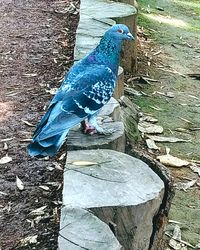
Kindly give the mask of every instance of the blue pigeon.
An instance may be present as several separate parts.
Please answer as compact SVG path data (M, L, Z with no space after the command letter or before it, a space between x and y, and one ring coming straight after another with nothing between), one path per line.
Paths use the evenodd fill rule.
M99 44L95 49L72 67L66 75L58 91L50 103L50 104L46 113L41 120L34 133L32 142L28 146L28 152L30 156L42 157L55 155L62 145L70 129L86 119L88 119L88 130L90 131L91 127L95 129L97 133L106 133L106 131L96 123L96 118L98 113L103 106L108 102L112 95L116 84L120 53L123 40L133 40L134 38L126 25L120 24L116 24L106 31Z

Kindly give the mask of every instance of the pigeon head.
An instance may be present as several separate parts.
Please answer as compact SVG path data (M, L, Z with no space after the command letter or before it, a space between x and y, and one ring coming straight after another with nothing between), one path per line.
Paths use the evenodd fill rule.
M97 64L102 64L107 66L117 75L119 63L121 47L124 40L134 40L133 36L130 32L127 26L123 24L116 24L106 31L99 44L85 59L87 64L92 64L90 63Z
M113 25L105 34L106 37L109 37L114 39L115 40L121 41L124 40L134 40L134 38L132 34L130 33L129 29L126 25L122 24L115 24L117 25Z

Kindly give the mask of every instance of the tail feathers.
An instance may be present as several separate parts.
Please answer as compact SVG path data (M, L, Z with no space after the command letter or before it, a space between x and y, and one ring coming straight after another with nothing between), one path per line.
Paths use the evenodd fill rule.
M39 124L34 132L33 139L37 137L40 132L42 131L43 127L47 124L50 114L52 110L55 105L56 104L52 104L49 108L48 110L42 118Z
M55 155L62 145L64 143L67 132L66 133L59 135L57 135L42 141L37 141L37 138L34 139L33 142L28 145L28 151L29 155L33 157L33 156L38 157L53 156Z

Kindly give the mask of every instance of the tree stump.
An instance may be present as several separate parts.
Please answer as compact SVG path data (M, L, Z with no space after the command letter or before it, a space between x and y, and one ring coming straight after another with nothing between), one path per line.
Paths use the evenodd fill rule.
M133 145L141 141L141 136L139 131L138 128L139 114L140 110L139 109L128 97L122 96L119 101L121 106L121 119L124 124L125 128L125 132L126 136L128 139L132 144Z
M81 150L79 151L69 151L66 165L64 175L63 204L65 207L86 209L91 212L110 227L110 229L123 247L127 250L145 250L149 249L151 234L152 236L152 219L157 213L162 202L164 193L164 182L153 172L149 166L140 160L120 152L109 150ZM78 163L80 165L72 165L79 161L88 161L93 162L93 165L86 165ZM77 224L77 238L79 238L79 230L80 224ZM74 236L73 240L76 244L78 240ZM107 248L95 248L99 250ZM64 218L62 212L62 218Z
M138 6L136 0L115 0L113 1L124 3L128 5L131 5L135 7L135 11L134 15L129 15L121 17L118 17L115 19L117 23L122 23L126 24L129 28L131 32L134 36L135 38L134 42L129 42L125 41L122 52L121 57L121 64L125 71L131 72L132 73L136 73L137 69L137 11Z
M99 149L97 148L106 149L112 149L117 151L124 152L125 150L125 146L126 142L125 137L125 132L123 122L119 121L121 120L120 113L120 106L118 102L112 97L110 100L101 110L98 117L98 120L102 120L102 122L101 126L105 129L113 130L112 134L106 135L101 135L97 134L93 135L84 134L80 129L79 127L76 127L69 132L67 142L67 149L69 150L92 149Z
M97 134L93 135L84 134L79 128L72 129L69 134L68 136L67 143L67 149L69 150L90 149L100 149L98 148L105 149L105 148L112 149L117 151L124 152L125 150L125 139L124 126L122 122L116 122L110 121L112 122L107 122L102 124L101 126L106 129L111 129L115 131L111 134L107 135L101 135Z
M113 117L111 118L115 121L121 121L120 112L120 106L119 102L114 98L112 96L110 100L106 105L104 105L99 114L99 117L105 118L108 117Z
M171 203L175 193L173 182L173 180L168 169L166 167L156 160L152 158L146 154L137 150L133 147L132 149L127 151L128 154L142 160L144 162L161 178L164 183L165 187L165 191L162 203L157 214L154 217L152 222L153 231L151 237L149 248L149 250L162 250L166 248L166 242L164 236L164 231L168 222L168 216L171 205Z
M132 5L106 0L82 0L80 8L80 20L77 31L75 51L75 60L81 59L89 52L96 47L105 31L112 25L116 23L123 23L129 26L131 32L136 36L136 21L137 9ZM125 71L134 72L136 69L136 42L125 42L125 43L122 55L122 65Z
M63 207L61 217L61 222L58 241L59 245L59 250L79 250L86 249L101 250L99 249L106 250L122 250L122 248L118 241L110 229L108 225L100 220L90 212L80 208L75 208Z
M114 98L118 100L119 98L120 100L120 97L124 95L124 71L122 67L119 67L118 71L118 75L117 84L115 88L114 95L113 93Z

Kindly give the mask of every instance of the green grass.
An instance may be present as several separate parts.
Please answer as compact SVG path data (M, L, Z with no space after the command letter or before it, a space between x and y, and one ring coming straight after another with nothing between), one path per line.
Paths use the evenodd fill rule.
M189 242L195 246L199 240L200 228L200 215L199 217L200 211L200 201L193 190L194 194L192 195L183 191L177 191L175 197L173 201L172 209L170 211L170 218L174 218L173 219L182 223L180 225L182 233L182 239L188 242Z
M160 32L159 34L155 34L151 33L154 38L162 40L164 36L166 39L169 32L173 33L185 31L191 32L190 31L200 32L200 20L198 15L200 14L200 3L194 0L192 1L182 1L176 0L172 1L170 5L166 3L161 5L164 7L164 11L158 11L156 8L156 1L150 0L151 1L143 0L140 3L140 9L138 19L138 24L143 27L144 27L148 33L149 29L159 30L159 27L162 25L165 32ZM171 13L173 9L173 14ZM149 9L148 4L150 7ZM173 20L170 19L173 18Z

